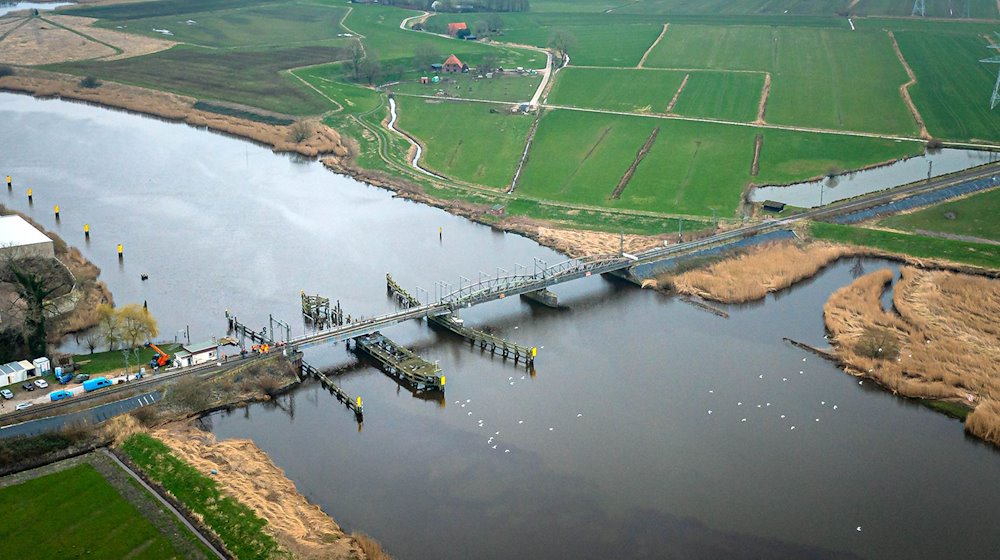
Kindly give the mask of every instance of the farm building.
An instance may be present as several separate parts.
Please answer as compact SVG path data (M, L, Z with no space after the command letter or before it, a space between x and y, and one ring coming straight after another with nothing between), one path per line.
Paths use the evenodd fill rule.
M469 67L461 61L453 54L448 57L448 59L442 64L442 71L446 73L460 73L468 71Z
M0 217L0 256L14 255L19 257L30 256L54 257L53 241L21 217L17 215Z
M467 30L467 25L463 22L448 23L448 36L456 37L461 30Z
M34 371L34 366L26 360L15 362L10 362L0 366L0 386L6 386L17 383L21 383L25 381L30 373Z
M208 341L199 343L184 345L181 351L176 352L174 357L180 367L184 367L189 366L216 361L218 360L218 343L214 341Z

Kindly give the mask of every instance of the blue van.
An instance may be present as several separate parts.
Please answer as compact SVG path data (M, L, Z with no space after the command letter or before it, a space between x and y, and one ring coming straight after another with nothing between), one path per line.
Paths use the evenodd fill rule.
M72 392L65 390L61 390L50 393L50 401L57 401L68 398L73 396Z
M104 377L98 377L96 378L89 379L83 383L84 390L89 392L90 391L96 390L104 387L113 385L114 382Z

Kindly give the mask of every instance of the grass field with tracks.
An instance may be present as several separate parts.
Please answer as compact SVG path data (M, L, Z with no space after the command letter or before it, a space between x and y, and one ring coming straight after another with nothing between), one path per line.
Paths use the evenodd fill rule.
M127 501L90 464L82 464L63 471L43 476L12 486L0 489L0 503L4 504L6 522L0 528L0 541L6 558L25 560L61 558L118 558L171 559L181 557L173 547L141 513Z
M671 25L664 39L649 56L645 66L669 68L698 68L767 71L773 75L766 116L766 122L808 127L904 134L916 134L917 126L899 94L899 88L908 78L895 56L888 35L883 32L852 32L848 30L788 27Z
M498 74L491 78L478 78L470 74L458 74L441 76L442 80L438 83L421 84L417 81L407 81L392 86L392 91L397 94L432 96L437 95L466 99L472 99L514 103L530 101L541 80L540 75Z
M731 215L739 203L742 191L748 183L766 184L795 182L819 175L831 168L850 169L872 162L891 160L920 152L922 144L876 139L830 135L645 117L637 117L557 110L547 113L541 120L518 191L548 200L675 213L711 215L714 207L721 216ZM653 129L658 126L660 131L654 144L618 200L608 199ZM750 176L755 137L759 132L764 137L759 176Z
M684 78L685 72L578 68L568 67L561 71L549 95L549 102L553 104L628 112L664 113L671 99L675 94Z
M764 75L759 73L705 72L691 72L684 89L679 96L672 112L683 116L703 117L742 122L751 122L756 119L764 81Z
M955 140L979 139L1000 143L1000 111L990 109L989 100L999 67L994 64L979 63L980 59L997 55L997 50L987 48L989 43L982 35L969 32L901 31L895 34L904 56L916 75L918 82L911 89L911 95L922 114L929 132L936 137Z
M321 44L330 41L342 44L345 31L339 24L348 10L342 6L325 6L309 3L292 2L276 4L254 4L206 12L195 11L182 14L107 20L100 22L101 27L114 28L124 25L124 29L130 32L164 39L163 34L153 29L166 30L173 34L165 38L176 41L217 48L238 47L264 47L288 44L291 37L298 43Z
M446 102L399 96L397 100L399 111L399 127L421 140L427 148L423 157L427 167L448 176L497 188L509 186L524 147L524 143L532 122L532 117L519 114L510 114L504 107L480 103Z

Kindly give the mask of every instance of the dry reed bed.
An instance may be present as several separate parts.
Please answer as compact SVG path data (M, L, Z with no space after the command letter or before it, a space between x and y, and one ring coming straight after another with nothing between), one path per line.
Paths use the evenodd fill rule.
M779 291L816 274L822 269L839 259L855 253L852 248L824 243L817 243L805 246L792 242L774 242L751 248L735 257L718 262L708 267L684 272L675 276L668 273L656 277L657 287L672 288L679 293L725 303L741 303L762 299L769 293Z
M862 277L834 293L824 307L824 319L840 358L851 373L872 378L894 392L905 396L959 402L975 408L966 418L966 431L1000 446L1000 324L996 319L1000 314L1000 281L946 271L929 271L904 266L893 293L894 312L881 309L880 296L892 277L891 270L880 270ZM880 355L871 349L877 346L885 351Z
M204 473L214 470L218 473L214 478L219 484L221 490L249 507L269 524L266 528L285 550L290 551L295 559L354 559L363 560L367 557L354 538L345 534L337 524L316 505L309 503L270 458L250 440L236 439L218 442L213 434L199 430L186 423L152 431L151 435L164 442L175 455Z

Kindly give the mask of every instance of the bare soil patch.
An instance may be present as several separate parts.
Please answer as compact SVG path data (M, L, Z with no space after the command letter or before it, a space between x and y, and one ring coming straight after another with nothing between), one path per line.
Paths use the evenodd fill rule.
M648 153L655 142L660 130L660 126L656 126L653 130L643 145L637 153L633 161L620 180L611 195L609 199L619 199L625 188L626 188L638 166Z
M49 15L45 19L79 32L98 41L112 45L123 52L107 57L107 60L114 60L149 54L169 49L176 44L176 42L117 31L93 26L97 19L63 15Z
M876 271L835 292L824 307L824 319L828 330L832 333L837 355L846 364L848 373L874 379L895 393L910 397L943 400L975 408L966 419L966 431L1000 446L1000 324L995 320L1000 312L1000 280L946 271L929 271L905 266L894 288L893 309L883 310L880 301L881 294L892 278L891 270Z
M708 267L688 271L677 275L666 274L656 277L657 287L670 288L679 293L725 303L742 303L762 299L768 294L784 289L798 282L815 275L822 269L853 251L848 247L817 243L804 246L798 243L787 241L760 245L742 252L738 256L721 261Z
M669 23L665 23L663 27L661 32L656 39L652 44L645 52L637 65L637 69L642 69L646 60L651 52L655 49L662 39L667 31Z
M763 134L757 134L755 138L755 142L754 155L751 167L751 176L757 176L759 172L759 164L760 156L762 149L764 138Z
M900 49L897 41L892 31L887 31L898 59L902 65L910 81L900 86L900 94L910 111L920 129L920 137L926 139L930 139L931 137L920 114L909 93L909 87L917 83L916 76L906 61Z
M677 90L665 109L665 113L670 114L684 89L689 79L690 74L686 74Z
M173 453L203 473L216 472L215 478L224 492L243 503L268 522L266 529L287 550L297 559L336 559L367 558L359 545L316 505L308 502L295 486L264 452L250 440L240 439L217 441L213 434L199 430L187 424L176 424L152 431L151 435L164 442Z
M59 27L40 18L32 18L23 25L13 30L0 41L0 62L28 66L98 58L116 54L115 50L107 46L87 39L71 31Z
M758 107L758 113L754 124L765 124L765 116L767 103L771 86L771 76L770 72L765 73L764 82Z

